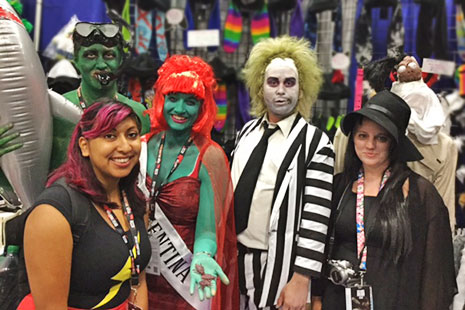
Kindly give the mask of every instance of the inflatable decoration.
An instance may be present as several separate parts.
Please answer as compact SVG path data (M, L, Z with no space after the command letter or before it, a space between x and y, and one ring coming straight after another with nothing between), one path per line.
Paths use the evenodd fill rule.
M24 208L30 207L44 187L49 170L52 142L52 109L61 116L77 123L80 113L79 109L58 94L49 93L43 68L28 33L14 10L6 0L0 0L0 124L14 123L14 130L21 134L17 141L24 143L21 148L5 155L0 158L0 166L19 198Z

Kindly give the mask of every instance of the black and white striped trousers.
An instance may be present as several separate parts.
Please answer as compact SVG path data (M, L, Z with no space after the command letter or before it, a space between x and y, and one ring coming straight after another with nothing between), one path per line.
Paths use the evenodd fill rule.
M238 265L239 277L240 299L240 310L275 310L277 307L272 307L258 308L262 291L264 270L267 258L267 251L263 250L253 249L248 248L239 243L238 244Z

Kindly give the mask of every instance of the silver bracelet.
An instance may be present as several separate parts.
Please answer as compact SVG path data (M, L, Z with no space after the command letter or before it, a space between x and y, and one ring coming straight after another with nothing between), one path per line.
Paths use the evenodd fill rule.
M199 251L201 252L197 252L193 255L196 256L202 254L209 255L207 256L212 257L211 253L204 251Z

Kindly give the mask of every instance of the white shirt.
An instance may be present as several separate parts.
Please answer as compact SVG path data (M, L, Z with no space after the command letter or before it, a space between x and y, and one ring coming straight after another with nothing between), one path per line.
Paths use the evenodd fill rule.
M236 188L238 182L241 174L251 154L263 135L264 131L263 123L268 122L270 128L280 127L268 140L268 146L262 167L258 177L251 204L247 228L237 236L238 241L244 245L251 248L266 250L268 249L268 236L270 215L272 207L272 199L278 170L286 154L286 149L282 147L285 143L297 114L295 113L275 124L270 123L266 115L260 124L246 136L242 137L240 146L235 151L231 171L233 187Z

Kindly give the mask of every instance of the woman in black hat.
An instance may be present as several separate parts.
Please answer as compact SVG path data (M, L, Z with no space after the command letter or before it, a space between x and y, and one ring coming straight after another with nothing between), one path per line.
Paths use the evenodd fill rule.
M369 100L362 109L348 114L343 121L342 130L349 138L343 172L335 176L333 192L333 213L328 235L330 239L327 249L328 261L326 269L329 280L325 281L322 301L324 310L357 309L360 302L369 299L376 310L447 310L456 290L453 262L452 242L446 207L433 185L407 167L406 162L422 159L421 155L405 134L410 115L410 108L400 97L388 91L381 91Z

